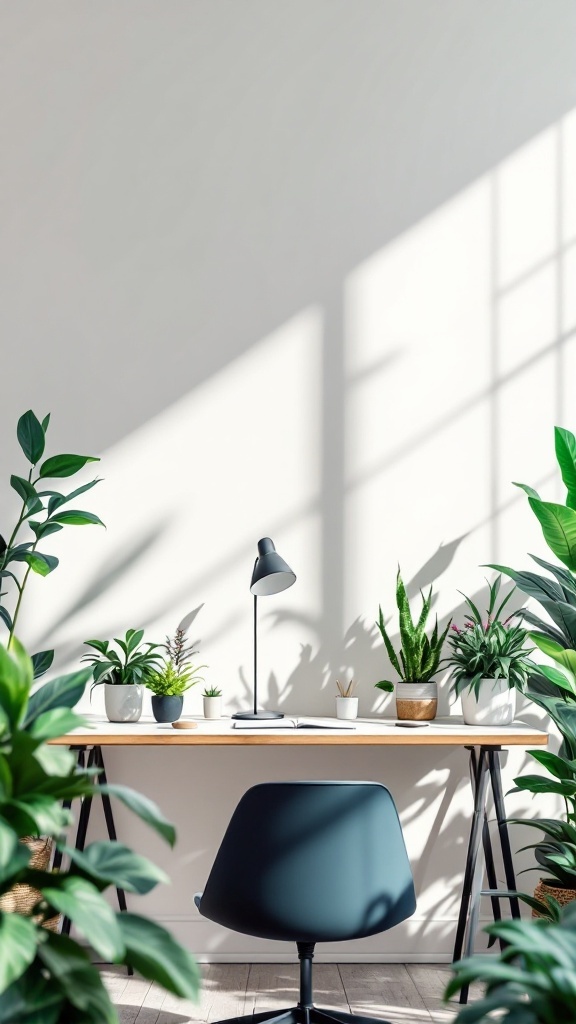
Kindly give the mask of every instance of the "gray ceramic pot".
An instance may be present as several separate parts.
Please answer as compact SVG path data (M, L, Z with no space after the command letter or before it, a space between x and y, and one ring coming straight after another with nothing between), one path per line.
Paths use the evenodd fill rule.
M178 696L172 695L168 696L164 695L153 695L151 699L153 715L158 723L171 723L178 720L181 716L183 707L183 696Z
M136 722L140 719L142 711L142 684L115 685L105 682L104 686L105 696L105 709L109 722Z

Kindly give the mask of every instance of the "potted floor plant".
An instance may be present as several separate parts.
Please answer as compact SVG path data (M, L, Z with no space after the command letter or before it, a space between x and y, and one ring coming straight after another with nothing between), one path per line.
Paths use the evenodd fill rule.
M544 833L544 839L523 849L534 849L537 866L526 871L540 870L542 874L534 892L534 899L546 904L551 898L553 903L563 905L576 900L576 705L543 697L546 709L558 727L563 737L563 753L555 754L550 751L532 750L528 751L535 761L547 771L549 775L537 774L525 774L515 779L515 791L529 792L537 796L546 794L561 796L565 806L565 817L561 819L539 818L535 820L511 819L513 824L529 824ZM534 914L541 915L546 912L533 907Z
M81 851L67 846L63 835L73 819L66 802L91 797L103 790L120 800L173 846L176 832L152 801L121 785L98 786L93 772L78 767L75 754L62 746L48 746L48 741L87 723L72 710L82 695L90 673L89 669L51 680L32 693L33 664L15 637L9 651L0 646L0 900L16 887L27 887L37 894L27 913L5 911L0 902L0 1024L119 1024L119 1018L92 958L129 966L178 997L195 998L198 990L198 968L189 953L161 926L133 912L116 913L105 895L117 886L133 894L146 894L167 878L161 869L120 842L95 841ZM63 867L57 872L34 868L25 838L33 832L51 837L64 855ZM43 926L62 913L71 920L82 943Z
M357 684L353 678L347 684L338 679L336 681L338 692L336 699L336 718L343 720L352 720L357 719L359 699L354 694Z
M203 711L205 719L212 720L221 719L222 690L215 686L211 686L206 688L203 693Z
M96 653L86 653L81 660L93 664L93 681L91 690L100 685L104 685L105 707L108 719L112 722L136 722L141 718L142 708L143 686L158 667L161 659L158 649L161 645L147 642L143 643L144 630L128 629L124 639L114 638L113 642L117 645L118 651L111 645L113 641L93 639L85 641L85 645L93 648Z
M461 699L464 723L473 726L502 726L510 724L514 720L516 689L524 690L531 667L528 657L530 651L526 649L527 631L519 625L510 625L509 620L501 621L501 613L513 594L513 589L498 604L498 599L502 578L500 574L493 583L488 585L488 606L483 615L472 600L464 595L468 610L462 627L452 625L448 643L451 651L447 661L452 670L453 690Z
M496 1018L510 1024L573 1024L576 1018L576 906L572 906L560 912L555 920L514 920L500 921L488 926L485 930L493 938L502 940L505 946L498 956L475 956L454 965L455 974L448 986L445 995L446 1001L473 982L485 983L485 994L482 998L461 1009L454 1024L473 1024L494 1021L493 1011L505 1011Z
M164 649L169 657L148 675L145 682L146 687L152 691L152 709L155 719L160 723L170 723L176 721L181 717L185 692L203 679L198 673L205 665L195 666L190 663L193 656L198 653L193 644L187 644L186 630L179 627L172 638L167 637Z
M396 710L398 719L411 720L432 720L437 714L437 684L434 677L439 668L443 645L449 629L450 621L443 632L439 634L437 617L430 637L426 633L426 625L432 603L432 586L426 597L422 594L422 607L417 622L413 621L405 588L399 568L397 576L396 599L398 611L401 646L397 653L387 632L381 606L377 623L390 661L401 680L396 685ZM381 680L374 686L388 692L394 691L394 683L388 680Z

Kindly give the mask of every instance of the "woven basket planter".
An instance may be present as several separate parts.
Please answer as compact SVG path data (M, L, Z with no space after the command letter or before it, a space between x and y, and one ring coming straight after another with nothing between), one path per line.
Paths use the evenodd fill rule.
M570 889L553 887L548 885L541 879L540 879L534 891L534 898L545 903L545 896L552 896L562 907L576 900L576 890ZM531 917L541 917L545 916L533 909Z
M30 885L22 883L18 883L0 897L0 910L7 913L18 913L24 916L31 916L33 908L41 897L41 893ZM28 867L45 872L49 867L52 849L52 839L48 837L26 837L20 840L32 851L32 856ZM60 914L44 923L44 927L53 931L57 931L60 923Z

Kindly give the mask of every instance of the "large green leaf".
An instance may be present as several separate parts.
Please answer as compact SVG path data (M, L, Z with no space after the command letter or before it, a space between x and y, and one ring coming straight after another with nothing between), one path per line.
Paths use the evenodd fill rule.
M40 478L60 478L72 476L81 469L88 463L99 461L98 458L68 454L62 454L48 459L42 465L40 469Z
M157 831L172 847L175 843L176 835L174 826L168 822L156 804L148 798L125 786L109 783L99 787L100 791L116 797L139 817Z
M45 438L44 431L41 424L31 409L20 417L17 427L17 438L25 456L32 465L36 464L43 455L45 444Z
M533 498L529 498L529 503L540 523L545 540L555 556L572 570L576 570L576 511L563 505L543 501Z
M63 707L58 707L45 712L37 716L31 724L29 732L34 739L44 741L62 737L76 728L88 727L88 722L69 708Z
M11 475L10 480L11 486L22 499L23 501L28 502L30 499L35 500L37 496L36 490L30 481L16 475Z
M52 665L54 657L54 650L45 650L32 655L32 660L34 679L36 680L42 676Z
M32 683L32 664L18 640L13 638L9 652L4 646L0 644L0 705L12 728L16 728L20 723L25 713L29 689Z
M548 637L532 632L528 634L531 641L546 655L551 658L575 675L576 672L576 650L563 648L562 646Z
M77 488L66 495L56 492L40 492L44 495L50 493L50 498L48 506L48 511L49 517L58 508L69 501L93 488L97 483L101 482L101 478L97 478Z
M46 942L39 949L39 955L45 966L61 987L70 1003L86 1015L81 1018L75 1018L85 1024L90 1021L94 1024L118 1024L118 1017L95 966L91 964L87 956L76 943L66 936L50 933Z
M37 961L16 981L3 992L0 1001L0 1024L64 1024L63 1007L65 997L53 979L47 978L38 970Z
M178 996L190 999L196 999L199 988L199 974L197 966L189 953L173 939L167 931L156 923L130 913L118 914L118 922L126 947L126 961L145 977L159 983L164 988Z
M576 508L576 439L573 433L563 428L555 427L555 450L557 459L561 472L563 481L566 487L568 493L566 503L572 509Z
M90 669L84 669L79 671L57 678L41 685L30 697L24 725L28 727L42 714L55 708L67 707L73 708L83 695L86 685L92 674Z
M3 813L6 818L17 830L20 835L32 834L37 835L59 835L71 822L71 813L63 808L58 801L48 794L35 794L21 799L13 799L3 807Z
M15 913L0 912L0 993L24 973L36 956L37 942L37 930L32 920Z
M35 551L30 551L25 554L23 559L30 567L34 572L44 577L56 569L59 563L58 558Z
M101 888L111 884L124 890L142 895L148 893L159 883L168 883L169 879L165 872L146 858L132 851L120 842L93 842L83 852L68 847L62 848L72 863L72 871L87 877Z
M58 911L68 917L96 952L106 961L112 962L120 960L124 956L125 948L117 921L117 916L96 886L86 879L76 876L61 877L57 886L43 886L41 890L46 901Z
M75 510L64 510L53 515L50 521L52 523L64 525L100 525L104 526L104 523L94 514L87 512Z

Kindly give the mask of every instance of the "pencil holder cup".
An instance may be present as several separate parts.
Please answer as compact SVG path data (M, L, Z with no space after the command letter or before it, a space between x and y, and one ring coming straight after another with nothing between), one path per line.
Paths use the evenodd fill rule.
M339 719L352 720L357 718L358 713L359 697L350 697L336 696L336 717Z

